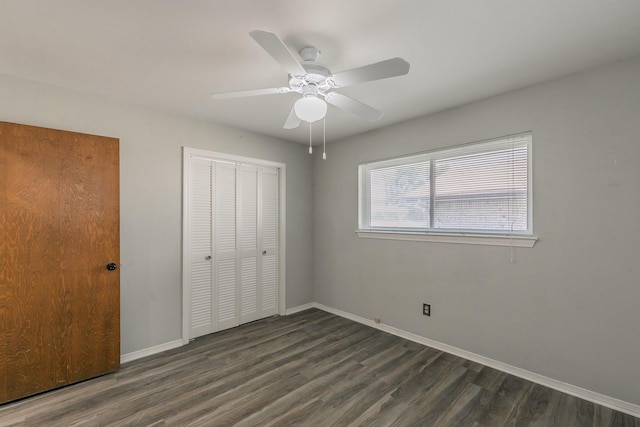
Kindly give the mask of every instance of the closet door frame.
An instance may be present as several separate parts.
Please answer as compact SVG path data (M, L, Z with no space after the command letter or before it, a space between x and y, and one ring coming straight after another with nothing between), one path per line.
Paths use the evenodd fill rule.
M182 341L184 345L190 341L191 309L191 285L190 268L191 264L190 243L191 233L189 217L190 195L190 167L192 158L199 158L214 161L228 161L260 167L278 168L279 176L278 234L278 315L285 315L286 309L286 179L286 164L262 159L258 159L199 149L183 147L183 209L182 252L183 256L182 269L183 310L182 333Z

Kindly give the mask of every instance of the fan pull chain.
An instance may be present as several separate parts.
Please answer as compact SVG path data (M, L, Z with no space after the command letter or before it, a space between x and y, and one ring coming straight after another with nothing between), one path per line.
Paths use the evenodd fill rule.
M326 160L326 114L325 117L323 119L323 160Z
M309 147L309 154L311 154L313 153L312 146L312 124L313 123L309 122L309 142L310 140Z

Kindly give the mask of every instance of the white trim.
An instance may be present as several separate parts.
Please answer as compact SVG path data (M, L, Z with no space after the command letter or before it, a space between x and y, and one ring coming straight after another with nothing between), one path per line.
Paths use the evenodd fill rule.
M534 236L521 236L499 235L453 234L428 233L412 232L388 231L363 230L356 230L357 237L380 239L397 240L420 241L443 243L450 243L501 246L512 247L522 247L529 248L533 247L538 238Z
M121 355L120 360L121 363L125 363L145 357L183 346L183 345L188 344L189 340L185 343L180 339L144 349ZM318 307L318 305L314 303L309 303L283 310L285 312L279 315L289 315L304 311L313 308Z
M144 349L121 355L120 359L121 363L125 363L142 358L166 351L183 346L183 341L180 339L151 347Z
M279 217L278 256L279 260L278 273L278 315L285 315L286 311L286 163L277 162L199 149L183 146L183 163L182 178L183 182L182 213L182 304L183 308L182 325L182 345L188 344L190 337L191 310L189 303L190 287L188 269L190 262L188 250L190 233L188 217L189 195L189 182L188 178L190 169L189 158L201 158L209 160L227 161L237 163L276 168L279 170Z
M220 161L226 161L257 166L266 166L276 168L286 167L284 163L266 160L235 155L224 153L192 148L184 146L183 148L185 153L188 153L191 157L201 158L209 160L214 159Z
M182 248L182 284L182 334L181 341L183 345L188 344L190 335L191 313L189 306L189 300L186 296L191 294L191 282L188 267L191 261L188 248L191 246L190 241L191 230L190 232L189 210L188 207L190 203L189 197L190 191L190 180L186 178L190 175L190 151L187 147L183 147L183 157L182 180L183 185L182 196L182 234L181 238Z
M316 307L315 303L308 303L306 304L301 305L287 309L286 310L285 315L290 315L303 311Z
M493 359L464 350L450 345L433 340L381 323L375 323L375 321L318 303L312 303L311 306L357 322L409 340L467 359L521 378L573 396L640 418L640 406L557 380L519 368Z
M382 323L376 323L373 319L369 319L318 303L313 302L290 308L286 310L286 316L312 308L316 308L383 331L399 337L455 355L510 374L579 398L640 418L640 406L614 398L538 374L477 354L443 343L420 336ZM121 355L121 364L183 346L182 339L170 342L130 353Z
M279 263L278 270L278 279L279 283L278 296L279 301L278 314L281 315L285 315L286 311L286 164L280 162L279 167L279 203L279 232L278 243L279 249L278 259Z
M358 228L357 233L361 237L383 238L401 240L419 240L435 242L475 244L502 246L516 246L501 243L502 232L496 230L487 232L480 238L476 237L482 234L482 230L473 230L472 234L468 228L464 227L458 230L445 230L434 227L433 209L435 190L438 180L435 176L433 161L445 159L451 159L462 156L491 153L497 151L513 152L515 148L527 148L527 231L512 232L512 234L530 241L522 243L521 247L532 247L535 242L533 235L533 189L532 170L533 131L524 132L450 147L442 148L384 159L363 162L358 164ZM422 229L415 227L410 227L406 229L393 227L389 230L384 230L371 226L371 173L375 170L381 170L406 165L414 165L420 163L430 163L430 173L429 180L431 187L428 205L431 206L430 226ZM367 232L378 232L385 233L387 237L363 235ZM430 235L452 237L444 240ZM498 240L490 239L496 235Z

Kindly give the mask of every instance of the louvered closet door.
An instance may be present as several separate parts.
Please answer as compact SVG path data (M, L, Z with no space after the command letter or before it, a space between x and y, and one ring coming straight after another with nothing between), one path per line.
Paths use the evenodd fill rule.
M240 322L244 323L276 314L278 310L278 209L279 198L278 193L279 186L278 169L241 165L239 169L238 223L239 227L238 239L239 255L239 280Z
M214 332L213 309L213 299L212 246L213 237L212 216L212 186L215 164L209 160L194 158L190 160L189 191L189 238L190 268L188 277L190 288L190 296L191 321L189 334L192 338Z
M278 194L279 188L279 178L277 169L260 168L260 193L259 198L260 202L261 236L260 246L262 251L260 270L260 310L262 317L277 314L278 310L278 222L279 214L278 210L279 200Z
M213 259L214 263L214 279L213 284L215 329L220 330L239 325L238 306L238 274L236 249L237 245L236 210L236 164L216 162L213 187L214 195L213 199L214 251Z
M258 168L254 166L241 165L239 169L239 193L238 216L239 230L238 237L240 273L239 282L240 317L241 324L259 319L258 292L258 266L259 262L258 245Z
M190 338L196 337L276 314L278 310L278 267L279 169L196 158L191 158L189 168L189 236L190 266L188 278L190 283L191 313Z

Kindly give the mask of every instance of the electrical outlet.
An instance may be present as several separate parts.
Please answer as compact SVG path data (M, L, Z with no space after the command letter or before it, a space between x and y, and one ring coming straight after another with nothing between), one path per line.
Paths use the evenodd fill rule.
M427 316L431 316L431 308L430 304L424 303L423 304L423 315Z

